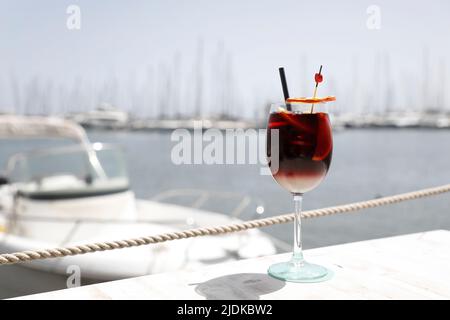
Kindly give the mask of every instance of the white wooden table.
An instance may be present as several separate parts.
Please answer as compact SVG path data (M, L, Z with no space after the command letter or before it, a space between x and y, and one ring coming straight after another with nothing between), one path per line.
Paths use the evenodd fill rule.
M141 277L22 297L19 299L450 299L450 231L439 230L434 231L326 247L306 251L305 256L309 261L323 264L334 271L334 277L326 282L310 284L286 283L267 276L266 271L270 264L289 259L289 254L277 255L212 266L192 272L175 272Z

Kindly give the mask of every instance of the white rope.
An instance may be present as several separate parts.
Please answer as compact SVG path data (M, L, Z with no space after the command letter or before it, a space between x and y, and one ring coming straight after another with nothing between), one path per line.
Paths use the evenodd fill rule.
M53 258L58 258L96 252L126 248L158 243L201 236L219 235L279 224L291 222L294 218L294 214L286 214L269 218L254 220L246 222L219 226L193 229L183 231L115 241L93 243L68 247L26 251L0 255L0 265L4 265L13 264L35 260ZM346 213L417 199L440 194L450 192L450 184L440 186L376 199L320 209L302 212L302 218L312 218L342 213Z

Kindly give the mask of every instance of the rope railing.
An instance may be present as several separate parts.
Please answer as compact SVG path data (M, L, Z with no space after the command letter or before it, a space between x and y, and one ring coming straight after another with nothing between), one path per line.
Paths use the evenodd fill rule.
M294 214L286 214L273 217L248 221L240 223L211 227L198 228L175 232L165 233L157 235L140 237L115 241L111 241L92 243L88 244L38 250L32 250L0 255L0 265L7 265L36 260L64 257L104 251L128 248L202 236L206 236L219 235L290 222L294 220ZM332 215L335 214L355 212L359 210L373 208L426 197L437 195L444 193L450 192L450 184L440 186L376 199L319 209L306 211L302 213L302 218L312 218Z

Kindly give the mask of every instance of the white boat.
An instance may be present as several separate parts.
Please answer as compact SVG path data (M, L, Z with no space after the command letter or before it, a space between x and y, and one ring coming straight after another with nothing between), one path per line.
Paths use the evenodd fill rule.
M74 142L68 145L17 153L10 157L4 171L0 176L0 253L65 246L151 235L190 228L234 223L240 221L235 217L203 210L153 201L136 199L130 187L121 150L109 145L89 142L85 132L80 126L70 121L56 118L5 116L0 116L0 139L13 139L51 138L69 139ZM226 261L272 254L276 251L272 238L257 230L214 237L201 237L146 246L56 259L49 259L9 266L0 266L0 297L8 297L64 288L74 273L79 271L82 284L99 282L183 269L191 270L201 266Z
M104 103L94 110L86 112L73 114L67 117L70 120L72 120L83 126L83 127L105 129L121 129L127 126L129 121L129 117L128 113L120 110L108 104Z

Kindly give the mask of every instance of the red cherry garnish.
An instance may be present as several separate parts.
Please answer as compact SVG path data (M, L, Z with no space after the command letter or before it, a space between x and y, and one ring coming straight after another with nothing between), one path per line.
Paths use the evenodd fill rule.
M323 81L323 77L320 73L316 73L315 76L315 82L317 83L321 83Z

